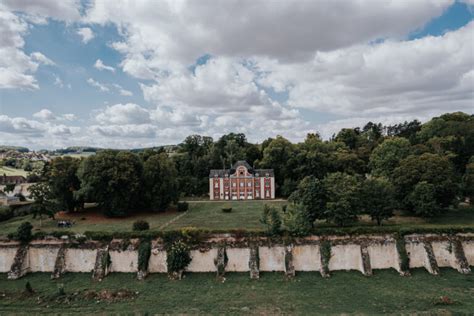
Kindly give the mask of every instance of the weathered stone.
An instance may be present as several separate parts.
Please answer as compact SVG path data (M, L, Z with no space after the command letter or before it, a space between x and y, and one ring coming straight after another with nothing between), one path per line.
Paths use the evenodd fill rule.
M250 248L250 258L249 262L250 278L253 279L259 279L259 255L258 246L255 245Z
M98 249L96 257L96 261L94 267L93 275L92 276L93 280L100 281L107 275L109 271L110 261L109 250L109 246L107 245L108 246Z
M361 250L362 269L362 273L367 276L371 276L372 274L372 269L370 261L370 257L367 246L366 244L362 244L360 248Z
M62 244L59 249L55 262L54 270L51 276L51 279L57 279L61 277L66 271L66 261L65 261L67 246L66 248L66 244Z
M293 245L288 245L290 246L285 247L285 276L291 278L295 276L295 269L293 261L293 249L294 249Z
M437 275L439 274L439 269L433 249L431 242L427 241L426 241L422 244L424 244L424 248L426 252L425 267L428 271L430 274Z
M410 262L409 264L410 259L408 254L407 252L405 240L402 236L401 238L397 239L396 242L397 255L398 263L398 269L397 269L401 276L408 276L410 275L409 268Z
M471 272L468 261L467 261L463 247L461 242L459 239L455 239L454 241L453 239L453 249L456 260L457 265L457 269L460 273L467 274Z
M332 251L330 242L326 240L321 242L320 247L320 262L321 260L320 268L321 266L320 272L322 276L322 277L326 278L330 277L329 268L329 263L332 255Z
M17 250L14 260L9 272L8 273L8 279L14 280L19 278L26 274L28 272L27 261L28 245L26 244L22 244Z
M217 256L215 260L216 269L217 273L217 278L223 278L225 275L225 269L227 264L226 255L226 251L225 247L219 247L217 250Z

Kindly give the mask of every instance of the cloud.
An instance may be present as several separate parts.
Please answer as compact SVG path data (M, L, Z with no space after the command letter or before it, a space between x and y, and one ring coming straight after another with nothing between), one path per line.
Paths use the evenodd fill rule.
M64 87L64 84L62 80L58 75L54 74L53 75L54 79L54 83L53 83L54 85L59 87L62 88Z
M86 44L95 37L94 33L93 33L92 29L88 28L89 27L85 27L83 28L79 28L76 33L81 36L81 39L84 44Z
M47 65L55 65L55 63L44 55L42 53L38 52L33 52L35 53L30 54L30 57L34 60L42 64Z
M48 109L43 109L33 114L33 117L42 121L50 122L55 121L63 120L64 121L73 121L77 119L75 115L73 114L69 114L57 115Z
M96 119L98 122L105 125L110 124L144 124L150 122L150 115L148 111L144 108L136 104L132 103L125 104L117 104L110 106L108 106L97 114Z
M110 71L114 73L115 72L115 68L110 66L105 65L102 61L101 59L97 59L94 65L95 68L101 70L106 70Z
M105 85L99 82L98 82L91 78L88 78L87 83L97 88L101 91L104 92L108 92L110 89Z
M63 0L59 1L43 0L3 0L2 2L10 11L18 11L28 15L33 18L39 19L36 21L41 21L40 18L53 18L57 20L73 22L80 19L80 11L79 13L80 3L78 0Z

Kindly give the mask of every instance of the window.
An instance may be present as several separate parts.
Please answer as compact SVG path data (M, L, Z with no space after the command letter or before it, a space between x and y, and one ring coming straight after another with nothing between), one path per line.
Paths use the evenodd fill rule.
M249 187L251 187L252 183L250 182L248 182L247 185Z
M236 187L236 182L233 182L232 185L234 187Z
M215 188L218 188L219 187L219 183L216 181L214 185Z
M240 187L244 187L244 182L240 182Z

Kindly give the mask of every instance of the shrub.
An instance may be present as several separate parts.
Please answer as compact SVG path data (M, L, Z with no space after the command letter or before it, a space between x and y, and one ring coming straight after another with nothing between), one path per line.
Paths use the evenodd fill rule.
M283 216L283 222L287 230L291 235L296 236L303 236L308 235L311 231L311 224L308 219L309 215L306 209L303 205L295 204L290 206Z
M33 226L28 222L23 222L17 229L16 235L16 239L23 242L27 242L31 240L32 238L32 230Z
M180 212L184 212L188 210L189 206L190 205L186 202L179 202L177 205L177 210Z
M169 272L179 272L184 270L188 266L191 261L190 252L189 248L183 241L179 240L174 242L169 250L167 254L167 266Z
M151 254L151 242L147 240L146 241L142 241L139 247L138 252L138 267L139 271L146 271L148 268L149 259Z
M280 231L282 222L279 214L277 210L273 207L269 207L269 206L265 204L264 207L260 221L263 225L265 225L267 233L271 235L277 235Z
M233 212L232 211L232 207L224 207L226 208L222 208L222 212L227 213Z
M133 223L133 231L142 231L149 230L150 226L148 222L144 220L138 220Z
M0 222L3 221L7 220L13 217L13 210L8 206L0 206Z

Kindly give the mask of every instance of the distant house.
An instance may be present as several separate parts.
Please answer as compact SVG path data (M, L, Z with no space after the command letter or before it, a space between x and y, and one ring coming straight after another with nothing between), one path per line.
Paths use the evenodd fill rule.
M26 183L27 181L27 179L25 177L21 176L10 176L2 175L4 176L0 176L0 185L15 184L15 185L20 184Z
M245 161L238 161L229 169L216 169L210 170L209 181L209 192L211 200L241 200L264 199L275 199L275 181L273 169L254 169Z

